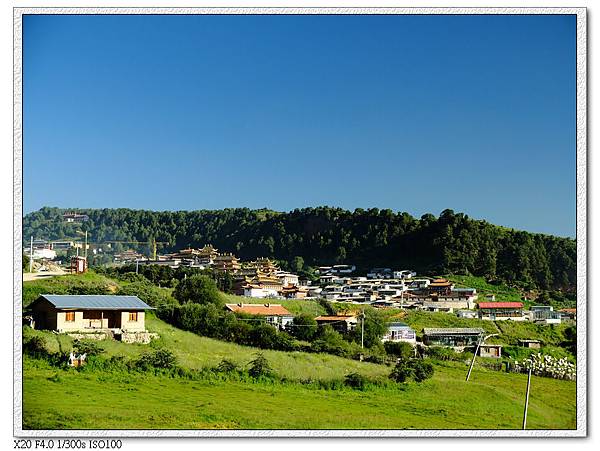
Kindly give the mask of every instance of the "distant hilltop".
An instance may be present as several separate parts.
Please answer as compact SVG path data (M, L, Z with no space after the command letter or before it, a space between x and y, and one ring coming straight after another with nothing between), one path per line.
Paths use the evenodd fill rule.
M244 259L268 257L296 266L314 266L352 261L360 272L376 267L409 267L421 272L444 274L471 274L526 288L573 290L576 284L576 242L572 239L514 230L473 219L462 213L445 210L437 217L428 213L417 219L407 213L374 208L349 211L340 208L324 207L298 209L288 212L277 212L265 209L253 210L245 208L190 211L153 211L124 209L65 209L45 207L24 216L22 237L47 240L79 240L86 231L91 242L116 240L144 243L159 243L160 249L166 251L212 244L225 251L232 252Z

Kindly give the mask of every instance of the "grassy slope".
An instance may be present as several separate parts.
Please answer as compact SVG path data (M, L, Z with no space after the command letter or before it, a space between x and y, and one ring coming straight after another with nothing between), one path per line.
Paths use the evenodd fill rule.
M113 280L102 275L90 271L86 273L78 275L65 275L25 282L23 284L23 307L26 307L38 297L42 294L66 294L68 289L75 290L79 289L84 290L92 288L97 289L105 289L110 292L116 292L120 284Z
M114 429L225 429L229 428L316 429L322 428L423 429L520 429L526 376L475 369L470 383L464 382L465 367L457 364L436 367L434 378L420 385L409 383L405 390L380 389L362 392L349 389L333 391L319 390L294 384L279 385L216 381L191 381L150 375L100 374L50 368L45 363L25 358L24 378L24 429L82 429L91 428ZM530 429L575 429L575 383L535 377L532 382L528 421Z
M449 275L447 278L456 284L457 287L472 288L476 288L480 297L479 301L484 301L484 296L487 294L496 294L496 301L511 302L523 302L521 294L519 290L505 285L494 285L487 283L483 277L471 276Z
M146 324L149 331L156 332L162 337L154 345L168 348L175 353L181 365L193 369L216 366L224 359L230 360L241 366L245 366L254 356L258 349L208 338L178 329L148 314ZM300 352L288 352L268 350L261 350L280 376L292 379L333 379L342 377L352 372L357 372L370 377L388 376L390 369L386 366L346 359L327 354L316 354ZM149 345L135 344L127 344L117 341L103 341L99 343L105 349L106 355L122 355L134 357L151 349ZM59 335L46 332L27 330L28 333L46 336L49 352L55 352L59 350L58 340L62 341L62 350L70 349L73 340L65 335Z

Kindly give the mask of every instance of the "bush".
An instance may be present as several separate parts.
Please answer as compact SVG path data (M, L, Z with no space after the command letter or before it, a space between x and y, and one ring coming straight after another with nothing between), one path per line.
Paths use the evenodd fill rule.
M146 353L141 355L136 364L138 368L143 370L147 370L151 368L164 369L173 369L176 365L176 358L174 354L170 351L166 349L159 349L152 352Z
M311 341L316 335L318 326L316 321L312 315L304 314L300 314L294 318L293 323L291 330L292 335L300 340Z
M456 360L457 354L452 348L440 346L433 346L426 349L426 353L429 358L436 360L445 361L452 360Z
M389 378L399 383L407 382L410 378L417 382L421 382L433 376L434 372L434 368L431 363L417 358L413 358L409 359L403 359L398 362L390 374Z
M137 273L133 272L127 272L123 274L118 274L117 278L122 281L129 282L135 282L148 283L150 282L148 278L147 278L142 274Z
M393 380L399 383L403 383L412 378L414 374L414 368L410 365L409 360L402 359L396 364L389 377Z
M259 352L255 354L255 359L250 362L250 368L248 372L250 376L254 378L267 377L273 377L273 371L267 359L262 353Z
M38 336L30 336L23 344L23 351L32 355L48 355L47 347L47 343L44 337Z
M85 354L89 356L93 356L101 354L105 350L97 342L90 340L76 340L73 346L75 351L80 354Z
M434 373L434 369L433 365L429 362L423 360L417 359L413 359L413 372L414 370L413 377L416 382L421 382L432 377Z
M414 347L410 343L404 342L393 342L389 341L384 343L384 348L387 354L401 359L408 359L414 356Z
M351 373L345 376L344 383L345 385L359 390L363 390L367 381L367 379L362 375L358 373Z
M345 341L341 335L330 326L328 325L322 327L320 333L319 338L312 343L311 347L314 352L321 352L328 353L344 357L347 357L351 352L351 347L348 342Z
M237 365L233 362L229 360L225 359L223 359L219 364L216 369L218 372L225 373L229 373L233 372L237 370Z
M119 289L118 294L121 295L130 295L137 296L149 305L153 307L158 307L162 305L172 305L177 302L168 293L166 289L157 287L147 280L144 276L128 273L132 276L139 276L142 280L136 280Z

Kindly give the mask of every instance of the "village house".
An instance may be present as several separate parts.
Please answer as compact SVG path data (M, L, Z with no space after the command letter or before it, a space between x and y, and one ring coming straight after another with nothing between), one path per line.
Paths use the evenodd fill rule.
M75 213L73 212L67 212L63 214L63 219L65 222L72 223L88 221L89 219L88 215Z
M577 312L575 308L563 308L565 309L560 309L559 312L561 316L562 321L576 321L576 314Z
M340 265L326 266L322 266L318 268L318 273L321 275L348 275L354 272L357 268L353 265L341 264Z
M260 284L247 283L242 286L243 292L240 294L246 297L257 298L276 298L279 294L278 290L266 287Z
M533 349L537 349L541 348L541 344L540 340L528 339L519 339L518 342L519 346Z
M562 316L560 312L555 312L552 306L532 306L530 309L530 321L535 323L550 324L560 324Z
M289 285L293 286L297 286L299 282L299 277L295 274L294 274L287 272L281 271L277 271L276 273L275 271L275 276L279 279L283 286L287 286Z
M458 310L456 313L457 317L461 318L476 319L478 318L478 312L474 310L470 310L466 309L467 310Z
M380 341L384 342L388 341L395 342L407 342L413 345L417 344L416 343L416 332L409 326L405 323L401 322L393 322L388 325L388 328L385 334Z
M476 346L481 337L484 333L484 330L480 328L423 328L423 343L428 346L447 346L452 347L458 350L462 350L466 347L471 346Z
M290 285L286 286L283 286L279 292L281 296L286 299L303 299L307 297L308 292L308 288L300 286Z
M279 304L272 304L268 303L262 304L247 304L240 303L236 304L226 304L226 309L237 314L246 314L248 315L264 317L266 322L279 328L280 329L285 329L286 325L292 323L294 316L289 311Z
M494 344L481 344L479 348L479 356L483 357L494 358L498 358L498 359L502 357L502 345Z
M335 330L341 333L346 333L354 329L358 322L356 315L335 315L333 316L319 316L314 319L318 325L329 325Z
M391 268L373 268L367 274L367 278L372 279L391 279L393 276L393 272Z
M479 318L485 320L493 320L491 321L504 320L523 321L527 319L523 315L523 303L519 302L482 302L478 304L479 310Z
M145 332L145 311L154 309L135 296L103 295L54 295L44 294L37 298L29 307L32 313L34 328L55 331L60 333L93 332L102 332L118 337L124 334L131 333Z

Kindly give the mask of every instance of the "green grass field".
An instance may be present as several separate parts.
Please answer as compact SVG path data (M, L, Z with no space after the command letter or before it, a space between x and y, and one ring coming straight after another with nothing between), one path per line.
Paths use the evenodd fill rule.
M357 372L373 380L387 380L391 367L342 358L327 354L262 350L275 373L289 382L254 382L235 380L195 380L136 372L107 372L96 369L80 371L59 369L42 360L24 357L23 374L23 416L25 429L324 429L519 429L521 425L526 376L489 370L476 366L468 384L464 380L468 368L464 362L436 363L434 377L421 384L411 383L395 386L369 387L365 392L347 388L329 390L299 383L307 380L340 381L349 373ZM99 342L106 357L120 355L132 359L156 347L168 348L176 355L178 365L195 371L216 366L225 358L244 368L259 349L211 339L178 329L148 314L146 320L147 329L160 335L160 339L150 345L128 344L112 340ZM576 425L576 383L534 376L529 407L528 426L533 429L574 429ZM423 327L482 327L490 333L501 333L500 341L510 345L518 338L539 338L550 344L561 343L565 326L540 326L528 323L496 322L462 319L450 314L388 310L387 315L398 315L420 333ZM82 276L64 276L24 283L24 306L41 293L62 293L68 288L117 290L121 283L91 272ZM25 328L23 333L44 336L49 353L70 350L74 342L68 336ZM324 314L324 308L316 301L287 300L277 301L294 313ZM229 303L250 302L248 298L226 295Z
M243 367L251 361L258 349L204 337L174 327L149 314L146 320L146 326L149 331L158 333L161 338L153 343L152 347L164 347L173 351L180 365L192 369L216 366L225 358ZM342 358L328 354L320 354L300 352L288 352L269 350L261 350L279 376L291 379L316 379L327 380L339 378L349 373L356 372L371 377L387 376L390 370L386 366ZM104 348L106 356L121 355L129 357L136 357L152 348L148 345L123 343L119 341L108 340L97 342ZM26 333L45 337L48 345L48 351L52 353L60 351L59 340L63 351L71 349L73 340L66 335L28 329Z
M526 376L475 369L470 382L464 381L466 367L459 364L436 365L434 378L421 384L410 383L402 388L381 388L359 391L346 388L339 390L324 390L293 383L275 384L229 381L197 381L144 374L84 372L73 370L57 370L43 361L24 358L23 407L24 429L378 429L521 429ZM576 428L575 383L543 378L533 377L528 418L529 429L572 429Z

